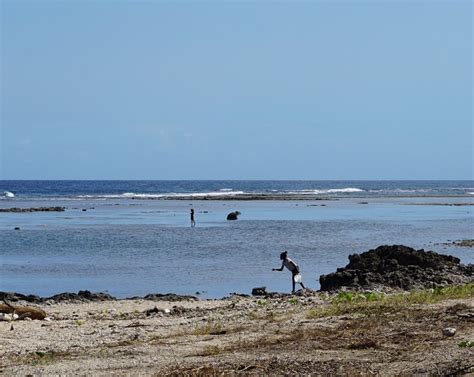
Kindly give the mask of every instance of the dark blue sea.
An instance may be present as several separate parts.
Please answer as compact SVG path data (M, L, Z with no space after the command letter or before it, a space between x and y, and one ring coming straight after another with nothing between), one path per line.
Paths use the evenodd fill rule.
M348 254L363 252L384 244L400 244L457 256L464 263L474 263L473 249L454 246L451 241L474 238L474 181L0 181L0 208L64 206L65 212L0 213L0 291L13 291L46 296L62 292L79 290L106 291L119 298L156 293L198 294L204 298L219 298L234 292L249 293L253 287L266 286L269 291L291 291L290 274L286 271L272 273L271 268L280 266L279 253L284 250L300 265L305 285L317 290L319 276L346 265ZM241 213L237 221L226 221L226 215L234 210ZM196 212L196 227L191 229L189 212L192 207ZM253 195L258 196L259 200L238 200Z

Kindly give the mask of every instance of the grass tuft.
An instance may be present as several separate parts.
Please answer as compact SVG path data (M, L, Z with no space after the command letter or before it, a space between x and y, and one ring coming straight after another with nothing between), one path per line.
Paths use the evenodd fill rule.
M370 315L382 314L388 312L395 313L412 305L425 304L431 304L445 300L458 299L474 297L474 284L470 283L469 284L440 287L424 290L414 290L407 293L401 293L393 295L387 295L383 293L373 292L364 293L352 292L340 292L331 300L330 304L311 309L307 315L308 319L342 315L351 313L355 314Z

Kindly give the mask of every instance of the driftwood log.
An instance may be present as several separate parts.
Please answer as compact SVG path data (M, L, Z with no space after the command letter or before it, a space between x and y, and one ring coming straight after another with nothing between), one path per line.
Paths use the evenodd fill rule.
M47 317L47 313L44 310L32 307L16 305L13 305L5 301L4 305L0 303L0 313L4 313L11 314L15 313L19 316L18 319L31 318L31 319L42 320Z

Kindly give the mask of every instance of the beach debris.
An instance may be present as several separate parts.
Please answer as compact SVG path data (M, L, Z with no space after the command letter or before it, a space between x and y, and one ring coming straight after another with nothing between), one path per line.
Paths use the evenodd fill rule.
M32 319L42 320L48 316L45 311L41 309L33 307L16 305L16 306L13 305L4 300L4 304L0 304L0 313L1 317L0 320L7 321L16 320L20 320L24 319L28 317Z
M451 327L447 327L442 330L443 335L447 337L451 337L455 335L457 330L456 329L456 328Z
M146 310L145 313L146 316L151 316L151 315L159 313L159 309L156 307L154 307L154 308Z
M18 314L14 313L10 314L6 313L0 313L0 321L8 321L17 320L19 318Z
M151 316L151 315L160 313L163 314L171 314L171 310L167 308L161 309L160 309L155 306L154 308L150 309L149 309L144 312L146 316Z
M227 220L237 220L239 215L242 213L238 211L235 211L230 213L227 216Z

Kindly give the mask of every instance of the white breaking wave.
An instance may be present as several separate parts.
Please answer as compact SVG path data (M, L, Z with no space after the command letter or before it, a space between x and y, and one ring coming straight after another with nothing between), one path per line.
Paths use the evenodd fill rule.
M341 189L330 189L326 191L329 193L339 193L337 192L346 193L358 192L362 192L366 191L361 189L355 188L345 188Z
M193 194L191 195L207 196L205 195L212 196L221 196L236 195L240 195L244 194L244 191L227 191L225 192L218 192L204 193Z
M362 192L366 191L358 188L342 188L340 189L325 189L317 190L319 189L310 190L306 190L292 191L288 192L288 194L299 195L317 195L324 194L345 193L349 193Z
M0 196L4 198L14 198L15 196L12 192L6 191L4 191Z
M88 199L152 199L171 198L194 197L192 198L207 197L229 197L244 194L244 191L228 191L226 188L226 191L209 192L189 193L167 193L159 194L139 193L135 193L129 192L121 194L83 195L78 196L79 198Z

